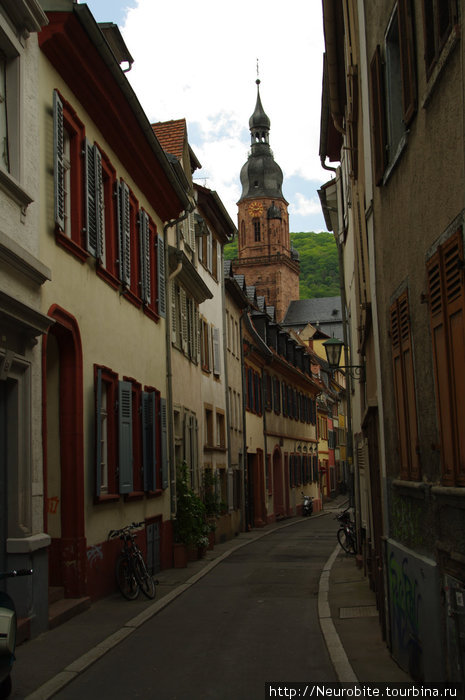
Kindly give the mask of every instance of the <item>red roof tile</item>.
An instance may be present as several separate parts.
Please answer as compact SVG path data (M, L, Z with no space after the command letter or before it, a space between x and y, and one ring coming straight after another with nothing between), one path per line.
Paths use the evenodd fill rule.
M187 133L186 122L184 118L176 120L172 120L167 122L160 122L152 124L152 128L158 140L164 151L178 158L182 158L185 139Z

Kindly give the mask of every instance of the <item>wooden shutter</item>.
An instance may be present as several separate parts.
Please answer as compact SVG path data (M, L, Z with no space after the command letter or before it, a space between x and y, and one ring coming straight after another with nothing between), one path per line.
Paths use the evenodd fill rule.
M139 215L139 243L140 259L141 281L141 296L143 303L149 305L151 302L151 261L150 238L149 218L147 212L140 210Z
M95 494L97 498L100 496L101 490L101 474L102 452L101 416L102 404L102 371L99 367L97 370L96 384L95 401L95 482Z
M56 91L53 92L53 115L54 137L54 204L55 222L63 232L65 228L65 201L64 178L64 134L63 111L63 105Z
M85 177L86 193L85 202L86 224L86 249L92 256L97 257L97 248L98 244L97 227L96 178L94 154L94 149L92 144L86 138L85 143Z
M220 376L221 372L220 345L220 333L219 329L215 327L213 330L213 371L216 376Z
M375 184L378 185L382 184L383 177L387 164L387 138L385 108L383 69L382 63L380 46L378 45L370 65L371 93L371 123L373 138L374 161L375 173Z
M96 217L96 234L97 238L96 245L96 256L99 261L103 263L105 247L105 218L104 185L103 180L102 157L98 148L94 145L93 150L95 181L95 195Z
M455 483L465 485L465 437L463 427L465 419L464 372L465 342L463 267L463 247L461 229L438 249L427 265L430 317L432 335L438 420L440 428L443 484L450 485Z
M125 182L121 181L118 187L118 213L119 267L119 275L120 281L129 288L131 280L130 241L130 198L129 189Z
M188 331L187 308L187 301L188 303L186 292L183 288L180 288L180 300L181 322L181 345L183 352L187 354L188 350Z
M420 479L420 467L418 453L419 449L414 371L410 323L408 294L406 290L390 308L390 326L397 421L399 444L400 473L402 478Z
M156 397L155 392L142 392L142 414L143 428L142 433L143 453L144 487L144 491L154 491L157 487L157 480L156 476L157 472L156 430L155 418L156 414Z
M167 411L167 404L166 399L162 398L160 400L160 419L161 441L161 465L162 487L164 490L168 488L169 480L168 442Z
M403 118L406 128L410 124L416 112L417 106L417 93L415 63L413 12L412 0L398 0L398 16L402 86Z
M130 493L133 489L133 460L132 437L132 386L131 382L121 381L118 384L118 413L119 435L119 493L124 494Z
M166 280L165 269L165 251L163 237L157 236L157 274L158 278L157 282L158 296L158 314L162 317L166 317L166 295L165 284Z

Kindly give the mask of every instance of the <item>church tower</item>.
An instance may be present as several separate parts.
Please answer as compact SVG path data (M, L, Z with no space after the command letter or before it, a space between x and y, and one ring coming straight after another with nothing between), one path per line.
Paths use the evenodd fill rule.
M241 169L240 177L242 188L241 196L238 202L238 259L233 266L236 274L244 274L247 284L256 287L258 295L265 296L267 304L275 307L277 320L282 321L291 301L299 299L299 282L300 266L297 252L291 247L289 231L288 204L282 193L283 172L274 159L269 143L270 121L262 106L259 88L261 80L257 79L257 99L255 109L249 120L249 125L251 136L251 150L247 161Z

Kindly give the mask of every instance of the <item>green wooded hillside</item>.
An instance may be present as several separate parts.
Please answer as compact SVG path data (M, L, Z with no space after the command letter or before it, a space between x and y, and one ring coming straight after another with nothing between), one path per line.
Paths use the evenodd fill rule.
M321 233L307 232L290 233L292 245L299 252L301 269L300 282L300 299L336 296L340 294L337 246L333 234L325 232ZM237 238L231 243L224 247L225 259L237 259Z

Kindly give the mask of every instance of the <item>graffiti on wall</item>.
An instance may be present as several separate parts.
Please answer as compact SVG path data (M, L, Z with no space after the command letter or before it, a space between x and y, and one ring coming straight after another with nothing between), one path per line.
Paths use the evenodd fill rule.
M408 570L408 560L406 556L401 560L397 559L395 553L390 551L388 571L391 609L391 621L396 645L400 654L408 659L408 669L413 678L423 681L422 665L422 647L419 635L419 620L421 601L420 587L417 580L413 578Z
M390 538L387 541L386 555L389 602L389 610L392 650L392 654L397 663L415 679L420 682L433 682L445 680L444 673L444 655L441 646L436 641L441 638L441 603L438 568L436 562L411 550Z

